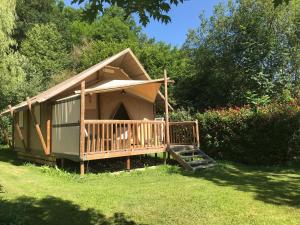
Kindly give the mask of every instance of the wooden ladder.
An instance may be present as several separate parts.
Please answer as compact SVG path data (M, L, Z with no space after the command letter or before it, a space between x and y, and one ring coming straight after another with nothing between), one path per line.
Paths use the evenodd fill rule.
M215 165L216 165L216 161L207 155L196 146L192 145L171 145L168 151L172 156L181 165L186 169L190 171L194 172L200 169L203 169L211 167Z

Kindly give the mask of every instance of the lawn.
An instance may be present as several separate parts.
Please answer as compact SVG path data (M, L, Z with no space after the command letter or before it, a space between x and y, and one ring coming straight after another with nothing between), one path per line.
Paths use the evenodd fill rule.
M19 162L12 151L2 148L0 155L0 224L15 224L19 225L26 224L34 225L41 224L45 225L50 224L75 225L104 224L108 225L119 224L178 224L182 225L205 224L300 224L300 168L295 166L260 168L222 162L216 167L193 174L184 173L178 166L160 166L139 171L112 173L87 174L83 178L76 174L52 168L36 166Z

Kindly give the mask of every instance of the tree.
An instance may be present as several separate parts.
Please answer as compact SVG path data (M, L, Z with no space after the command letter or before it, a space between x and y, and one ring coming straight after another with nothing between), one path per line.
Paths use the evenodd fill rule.
M121 8L125 11L125 18L134 13L137 13L140 19L140 21L144 26L149 22L149 18L153 18L164 23L167 23L171 21L171 18L167 14L171 8L172 5L178 5L179 3L183 3L184 0L151 0L153 1L145 0L96 0L98 1L92 0L73 0L72 3L76 3L81 4L85 2L89 5L85 10L87 17L94 20L100 12L104 13L104 4L108 4L111 6L117 6Z
M102 16L98 18L91 23L83 20L76 20L71 23L70 28L71 35L73 44L78 45L82 44L83 41L101 40L102 41L117 41L130 40L137 41L139 35L141 30L141 28L137 26L135 22L132 17L128 17L125 21L124 18L124 12L121 8L115 7L110 8L106 9Z
M29 67L28 78L29 80L36 79L41 81L41 86L43 89L46 88L51 79L54 74L59 73L64 70L68 67L70 62L68 53L65 42L61 35L58 31L55 25L50 23L51 24L34 25L31 30L27 31L26 38L22 43L21 48L21 53L27 57L30 62L31 66Z
M16 28L14 33L14 37L17 41L20 44L23 39L24 41L25 35L35 24L38 24L47 23L51 21L52 12L53 12L55 5L55 0L17 0L16 5L17 20L16 21Z
M25 73L23 69L26 59L19 54L11 51L10 47L14 45L15 43L11 36L13 31L15 19L15 1L1 1L0 8L0 59L1 57L0 64L0 97L1 95L0 104L0 111L5 108L8 104L12 104L16 103L24 97L26 90L25 77Z
M0 111L7 108L8 104L16 104L26 96L27 86L25 80L25 73L23 67L26 62L26 58L17 53L12 51L11 47L15 45L15 41L11 37L15 23L15 1L10 1L0 0L0 59L1 57L0 64L0 97ZM10 119L6 118L1 118L0 123L0 143L4 142L6 145L8 135L7 130L10 123Z
M229 1L227 6L221 5L217 6L212 17L208 20L202 17L201 22L201 26L197 29L190 32L184 47L189 51L194 63L196 71L194 75L187 80L181 80L178 95L180 102L188 104L200 109L211 107L246 104L250 96L257 96L257 98L266 98L267 95L273 100L278 99L285 90L293 90L299 78L299 74L300 62L294 59L299 59L299 19L300 1L291 1L289 5L284 4L274 9L272 0L240 0L236 2ZM191 80L195 86L193 89L188 88Z

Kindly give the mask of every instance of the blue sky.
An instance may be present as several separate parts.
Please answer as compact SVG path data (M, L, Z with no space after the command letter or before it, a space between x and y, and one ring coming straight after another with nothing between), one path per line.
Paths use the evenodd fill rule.
M171 23L165 25L159 22L152 20L150 22L147 26L142 29L150 37L154 38L158 41L163 41L171 44L175 46L180 46L184 43L188 30L194 28L198 27L200 22L199 18L200 12L204 11L206 16L208 17L212 14L214 5L215 5L226 0L187 0L183 3L178 6L173 6L169 13L172 20ZM70 4L71 0L65 0L66 4Z

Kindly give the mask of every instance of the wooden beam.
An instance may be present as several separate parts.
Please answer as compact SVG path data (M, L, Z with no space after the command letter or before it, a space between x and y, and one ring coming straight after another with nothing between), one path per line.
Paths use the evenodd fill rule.
M91 153L86 155L84 160L92 160L103 159L112 158L129 156L140 155L158 153L167 151L165 147L160 147L158 148L152 148L146 149L148 148L142 149L136 149L129 151L119 150L121 151L106 151Z
M126 170L129 171L130 171L131 167L130 156L127 156L126 159Z
M21 129L19 125L19 122L15 122L15 127L17 131L19 137L21 141L25 151L28 151L28 147L27 149L23 134L22 133ZM8 107L9 107L10 112L13 119L14 121L14 113L12 108L10 104ZM14 133L13 136L14 138Z
M196 140L197 144L196 142L198 149L200 146L200 142L199 131L199 127L198 120L195 121L196 131Z
M85 81L82 81L81 84L80 102L80 147L79 151L80 159L83 159L84 154L85 142L85 122L84 124L85 116Z
M85 168L84 161L80 161L80 174L81 176L84 175L85 171Z
M170 136L169 119L169 115L168 92L168 81L167 72L168 71L164 70L164 89L165 107L165 128L166 126L165 132L166 130L165 135L166 139L167 151L169 150L170 146ZM166 156L165 152L163 156L164 158L164 163L166 163Z
M46 137L47 141L47 149L48 155L51 151L51 122L49 118L47 121L47 133Z
M165 100L165 116L166 132L166 144L169 145L170 145L169 127L169 116L168 99L168 83L167 72L168 71L164 70L164 88L165 88L164 92L165 96L164 94Z
M37 132L37 134L43 149L45 155L49 155L48 149L44 138L39 124L37 121L36 117L32 109L32 107L29 97L27 97L27 102L29 110L30 113L34 123L36 132Z

